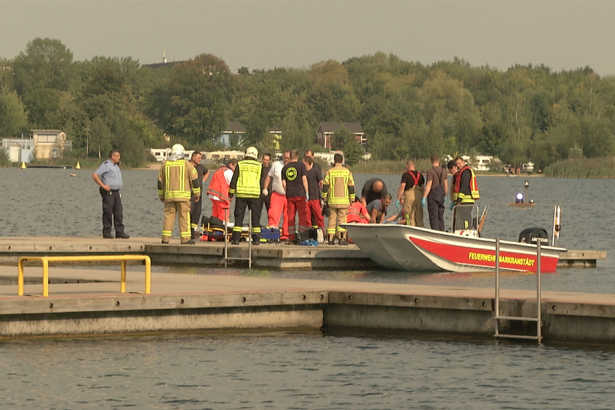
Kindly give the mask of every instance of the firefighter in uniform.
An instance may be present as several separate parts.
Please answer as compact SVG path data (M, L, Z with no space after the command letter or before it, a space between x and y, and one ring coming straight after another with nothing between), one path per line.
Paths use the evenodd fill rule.
M480 197L476 176L474 172L460 156L455 159L455 164L458 169L453 178L452 201L451 206L462 205L473 205ZM455 210L453 226L453 230L459 230L476 228L472 222L472 206L458 206Z
M193 244L195 243L191 236L190 225L190 216L191 198L193 201L200 197L200 191L197 172L190 162L184 159L184 147L180 144L175 144L172 148L169 160L165 161L161 167L158 178L158 195L160 200L164 202L164 215L162 235L162 244L168 244L171 237L177 213L181 244Z
M260 232L261 234L260 221L262 203L260 198L263 187L261 182L262 164L257 161L258 155L258 150L254 147L248 147L245 156L245 160L239 161L234 171L229 190L229 198L236 196L234 214L235 224L232 231L231 243L235 245L239 244L246 207L250 209L252 221L252 237L253 245L260 245Z
M337 152L334 156L334 167L328 170L323 181L323 188L322 197L329 209L329 214L327 230L327 238L329 244L333 244L336 236L340 245L344 245L348 243L346 236L346 230L339 225L346 223L347 213L355 193L354 181L351 171L343 166L343 156Z

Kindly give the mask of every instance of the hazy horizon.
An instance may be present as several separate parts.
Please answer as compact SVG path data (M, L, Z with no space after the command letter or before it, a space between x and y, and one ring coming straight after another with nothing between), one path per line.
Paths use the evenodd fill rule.
M602 75L615 75L615 54L606 52L615 33L611 18L615 13L615 4L605 1L545 0L538 2L526 0L503 3L486 0L467 0L461 3L450 0L417 1L387 0L379 3L363 0L346 1L334 0L293 1L289 0L239 0L232 2L221 0L185 0L174 2L155 0L137 0L96 2L92 0L25 0L18 2L0 0L2 11L0 18L0 57L12 59L25 49L28 42L38 37L58 38L72 51L76 60L90 59L95 56L132 57L144 64L161 62L163 51L169 61L185 60L202 53L210 53L224 59L234 72L242 65L252 69L280 67L304 68L327 59L344 60L378 52L392 53L405 60L429 64L458 57L475 66L488 65L502 70L516 64L543 64L557 71L589 66Z

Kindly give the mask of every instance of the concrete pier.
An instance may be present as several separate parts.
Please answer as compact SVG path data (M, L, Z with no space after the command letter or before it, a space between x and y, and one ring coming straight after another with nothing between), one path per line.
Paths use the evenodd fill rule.
M0 336L9 337L63 335L86 335L206 329L253 329L286 328L323 329L333 331L347 328L381 332L407 331L492 337L494 330L494 290L490 288L474 288L364 282L267 278L226 275L200 275L170 272L153 274L152 295L146 296L137 292L142 286L142 271L136 267L130 268L128 274L128 294L119 294L119 273L111 268L52 267L49 297L41 297L40 267L26 268L26 296L16 297L17 285L10 280L16 277L16 268L7 266L0 266ZM565 292L543 292L543 333L545 342L570 342L611 343L615 341L615 295ZM535 312L535 291L501 290L501 313L508 315L532 316ZM510 332L529 333L533 327L515 327L509 323Z
M201 242L191 246L180 246L177 240L168 245L162 245L159 238L131 238L127 240L114 240L98 238L54 237L2 237L0 241L0 263L15 264L19 256L56 255L87 255L96 254L105 255L138 253L150 255L154 264L186 264L202 266L224 266L224 244L219 242ZM279 244L265 244L253 248L253 267L276 269L311 269L360 270L379 269L377 265L362 253L356 245L342 246L334 246L324 245L313 247ZM606 251L584 250L570 250L560 257L559 267L596 267L598 260L606 259ZM247 244L243 243L239 246L230 246L230 256L235 257L247 257Z

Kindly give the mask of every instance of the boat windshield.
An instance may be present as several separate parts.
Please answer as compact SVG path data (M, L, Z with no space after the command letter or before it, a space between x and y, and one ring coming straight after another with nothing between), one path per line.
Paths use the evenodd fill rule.
M453 232L457 233L461 231L476 231L479 225L478 220L478 206L475 204L459 204L455 206L454 205L452 219Z

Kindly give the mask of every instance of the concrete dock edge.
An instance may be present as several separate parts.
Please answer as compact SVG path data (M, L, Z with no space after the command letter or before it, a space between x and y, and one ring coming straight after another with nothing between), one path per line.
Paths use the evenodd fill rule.
M378 332L403 332L407 331L493 338L494 328L494 300L486 291L464 290L455 296L434 287L425 288L415 294L388 293L327 290L318 291L240 292L220 294L182 294L146 296L138 294L118 295L27 297L0 298L0 337L10 337L66 335L70 336L196 330L293 329L322 329L326 332L344 329L360 329ZM543 333L545 342L615 343L615 306L611 298L602 303L586 300L592 295L582 294L585 299L573 303L574 294L568 294L564 297L547 296L543 304ZM525 291L502 299L501 310L506 315L531 315L535 310L535 300ZM502 326L508 331L523 334L535 332L533 325L503 322Z

